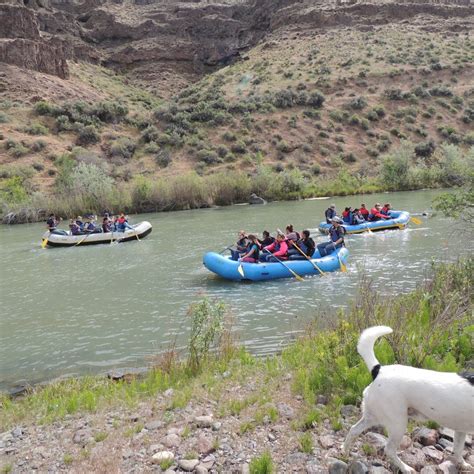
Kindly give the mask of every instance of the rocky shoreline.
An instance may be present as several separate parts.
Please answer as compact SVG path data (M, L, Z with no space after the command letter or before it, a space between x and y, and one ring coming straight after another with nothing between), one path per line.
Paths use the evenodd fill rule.
M329 417L302 429L298 422L305 407L302 397L293 395L290 389L292 376L286 373L272 388L272 393L257 408L244 402L265 391L265 381L255 377L240 383L231 380L223 387L222 400L241 400L242 404L229 412L215 398L209 388L194 389L191 399L180 407L176 402L177 391L170 389L134 406L113 407L94 413L68 415L63 419L50 424L26 423L0 434L0 472L24 473L29 472L148 472L243 473L248 473L251 460L268 451L271 455L275 472L330 473L374 473L381 474L393 472L383 453L386 440L382 430L369 432L358 439L350 456L344 457L340 448L349 428L360 416L359 408L348 404L341 408L342 421L336 432ZM416 427L402 441L402 459L423 474L456 473L458 468L449 460L453 434L452 430ZM464 455L469 464L474 464L471 436L467 438ZM321 395L315 408L325 409L327 400ZM301 440L303 435L310 439L309 449Z

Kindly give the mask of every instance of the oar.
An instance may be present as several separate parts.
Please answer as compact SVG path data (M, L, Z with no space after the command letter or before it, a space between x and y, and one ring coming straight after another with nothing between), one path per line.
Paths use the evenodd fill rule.
M337 256L340 266L340 271L343 272L347 272L347 268L340 257L339 253L338 251Z
M313 266L321 275L325 275L325 272L324 272L316 265L312 259L303 252L295 242L293 242L293 246L309 261L310 261Z
M86 239L91 233L87 233L77 244L74 245L77 246L83 243Z
M243 267L241 263L240 263L237 269L237 270L242 277L243 278L245 278Z
M221 250L221 251L218 253L222 255L226 250L230 250L232 246L231 244L230 246L228 246Z
M48 238L44 238L46 239L42 239L42 243L41 246L43 249L46 248L46 247L48 243Z
M290 268L282 261L279 259L269 251L265 249L262 249L271 255L281 264L299 281L304 281L304 279Z
M423 224L421 223L423 222L419 219L415 217L410 217L410 221L417 225Z

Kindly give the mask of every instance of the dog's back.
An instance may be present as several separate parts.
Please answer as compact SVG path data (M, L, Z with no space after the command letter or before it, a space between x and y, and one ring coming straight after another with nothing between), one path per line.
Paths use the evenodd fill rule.
M413 409L420 413L426 418L435 421L443 426L448 426L453 429L465 432L474 432L474 386L464 377L455 373L440 372L401 365L381 366L375 379L363 394L369 402L377 404L377 400L384 400L384 404L391 401L396 407L401 405L409 409Z

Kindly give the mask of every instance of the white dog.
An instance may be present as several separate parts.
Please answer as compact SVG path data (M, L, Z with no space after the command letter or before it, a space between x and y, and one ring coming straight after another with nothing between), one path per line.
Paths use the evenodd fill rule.
M373 382L363 391L362 417L350 430L343 447L345 452L349 453L350 448L356 437L369 428L376 425L382 425L388 430L388 440L385 450L386 455L402 472L410 474L416 472L397 456L397 450L407 427L408 415L414 413L417 418L433 420L442 426L455 430L453 453L455 461L464 469L473 469L462 457L466 434L474 431L474 377L470 375L461 375L420 369L402 365L381 366L375 356L373 347L377 338L392 332L391 328L384 326L377 326L365 330L361 335L357 348L372 374Z

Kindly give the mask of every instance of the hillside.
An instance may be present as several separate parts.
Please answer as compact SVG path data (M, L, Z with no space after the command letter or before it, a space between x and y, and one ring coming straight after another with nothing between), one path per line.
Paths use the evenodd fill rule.
M460 184L463 167L472 165L473 154L466 151L474 142L473 24L474 8L470 5L401 3L349 4L285 1L275 2L166 2L143 4L89 2L79 3L37 2L27 7L0 3L0 12L8 21L1 23L0 61L4 61L0 91L0 169L4 213L19 207L47 207L65 213L89 207L119 206L130 211L194 207L245 200L251 190L275 198ZM45 198L55 195L61 202L83 192L85 176L108 193L85 201L83 196L65 206ZM407 160L407 176L398 178L400 155ZM457 163L447 171L448 143ZM232 176L233 195L222 198L230 184L221 180ZM187 181L164 191L164 186L186 176ZM382 169L390 153L395 166ZM122 190L120 199L111 196L112 188ZM195 188L181 196L175 188ZM169 196L166 202L157 202L157 194Z

